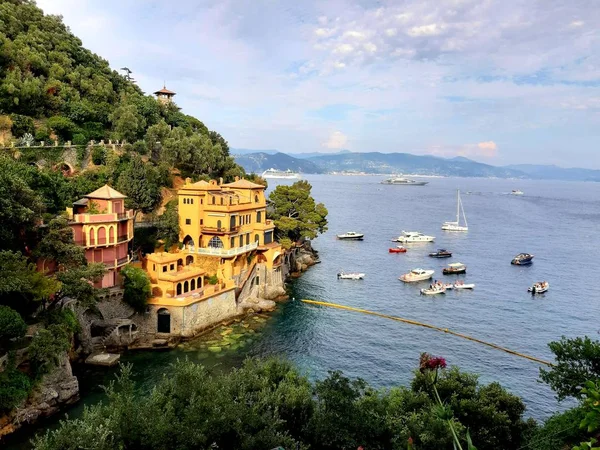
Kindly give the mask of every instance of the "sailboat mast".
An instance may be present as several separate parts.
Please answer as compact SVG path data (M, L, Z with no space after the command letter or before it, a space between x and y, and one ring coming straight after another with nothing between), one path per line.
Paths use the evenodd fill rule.
M459 196L459 200L461 211L462 209L463 218L465 223L465 227L468 227L466 216L464 211L464 207L463 206Z
M460 196L459 192L460 192L457 188L457 214L456 221L457 225L459 224L460 212Z

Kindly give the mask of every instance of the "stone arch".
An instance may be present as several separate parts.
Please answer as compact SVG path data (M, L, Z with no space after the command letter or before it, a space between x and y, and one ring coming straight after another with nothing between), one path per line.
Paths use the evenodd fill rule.
M69 163L64 161L55 165L53 168L56 171L61 171L63 175L64 176L68 177L73 175L75 171L74 167Z
M95 245L97 241L95 227L90 227L86 230L87 236L87 242L91 245Z
M182 287L181 283L177 283L176 290L176 294L177 296L181 295L182 291Z
M186 256L186 260L185 264L188 265L192 264L194 261L194 257L192 255L188 255Z
M103 244L107 243L106 239L107 237L107 233L106 226L102 225L97 228L97 243L99 244Z
M114 225L110 225L108 229L108 242L111 243L116 243L115 231L115 227Z
M183 240L183 243L186 248L189 246L194 247L194 241L191 236L188 235L187 234Z

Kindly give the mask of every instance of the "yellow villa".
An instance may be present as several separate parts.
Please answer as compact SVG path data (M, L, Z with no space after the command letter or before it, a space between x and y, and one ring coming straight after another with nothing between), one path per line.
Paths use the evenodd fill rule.
M280 291L283 284L281 269L283 255L281 246L274 240L274 225L266 217L265 187L236 177L235 182L224 184L215 180L192 183L189 178L178 192L178 200L181 249L173 253L162 252L148 255L145 262L145 268L151 279L153 296L150 300L149 319L155 323L156 334L191 336L210 325L240 314L239 305L246 297L264 295L266 287L277 287Z

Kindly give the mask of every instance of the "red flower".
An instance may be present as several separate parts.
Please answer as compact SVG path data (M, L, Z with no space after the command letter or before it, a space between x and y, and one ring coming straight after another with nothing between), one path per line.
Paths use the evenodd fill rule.
M419 368L422 373L428 370L436 370L440 368L446 368L447 364L444 358L440 357L434 357L426 353L422 353L420 357L420 361Z

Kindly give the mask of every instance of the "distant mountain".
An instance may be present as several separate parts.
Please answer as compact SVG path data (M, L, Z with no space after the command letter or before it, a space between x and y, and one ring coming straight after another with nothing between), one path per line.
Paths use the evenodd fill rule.
M273 155L279 152L279 150L273 149L252 149L234 148L230 148L230 154L234 156L239 155L245 155L257 153L265 153L271 155Z
M313 162L303 159L293 157L283 153L270 154L262 152L242 155L234 155L236 163L242 166L248 172L261 173L270 168L281 170L290 170L295 172L317 174L325 172Z
M324 155L308 158L326 172L350 171L372 173L404 173L426 175L472 177L526 178L526 174L522 171L480 163L461 157L447 159L431 156L423 156L404 153L386 153L372 152L368 153L350 153L338 155Z
M589 181L600 182L600 170L577 168L563 168L553 165L544 165L523 164L519 165L513 165L505 166L506 168L523 172L530 178L539 179L551 179L567 181Z
M341 150L338 152L333 153L323 152L318 152L300 153L296 153L292 154L293 156L297 158L306 159L318 156L327 156L336 155L347 154L352 153L348 150Z

